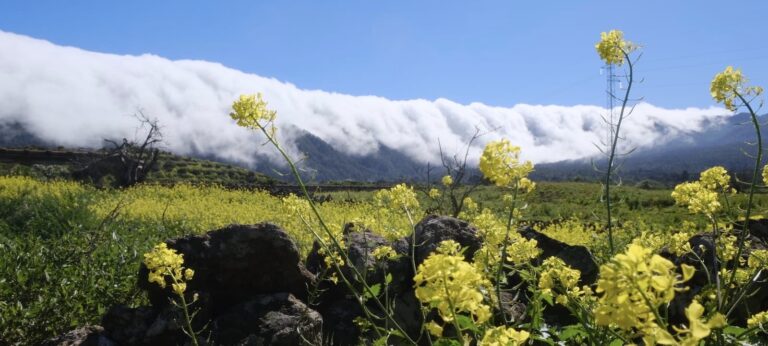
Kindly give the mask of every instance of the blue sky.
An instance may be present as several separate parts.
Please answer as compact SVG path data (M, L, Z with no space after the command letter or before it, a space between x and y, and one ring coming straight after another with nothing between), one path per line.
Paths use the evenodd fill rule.
M0 1L0 29L89 50L120 54L153 54L173 59L198 59L217 62L240 70L293 83L299 87L357 95L376 95L392 99L447 98L461 103L480 102L497 106L508 106L520 103L570 105L583 104L604 105L605 77L599 74L601 63L593 49L600 32L615 28L625 31L627 38L644 46L637 74L645 79L635 94L660 107L705 107L714 104L707 91L712 76L729 64L740 67L754 84L768 86L768 31L764 24L768 1L741 1L737 7L726 1L552 1L548 2L516 1L189 1Z

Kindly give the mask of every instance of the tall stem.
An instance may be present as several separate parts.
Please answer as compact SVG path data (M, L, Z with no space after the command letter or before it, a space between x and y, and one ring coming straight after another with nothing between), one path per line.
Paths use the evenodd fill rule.
M288 164L292 173L309 204L321 227L329 237L335 247L344 258L347 263L352 263L341 245L325 222L316 206L310 197L309 193L294 163L272 135L263 127L259 125L259 128L269 141L278 151ZM387 312L386 308L376 296L365 280L365 276L360 273L354 265L348 265L353 274L363 286L363 290L369 295L379 309L385 312L385 316L405 339L412 345L416 345L416 343L397 322L391 314ZM358 295L352 284L345 280L344 281L357 298L361 299L363 295ZM338 265L334 260L334 264L339 274L343 276L342 272Z
M605 182L605 203L607 214L607 227L610 253L611 257L615 251L613 236L612 223L610 189L613 166L617 144L619 137L619 133L622 122L624 118L624 114L629 100L629 96L633 83L633 64L626 52L622 50L622 52L628 65L629 74L628 79L628 85L622 101L622 104L618 120L614 134L610 144L611 148L608 161ZM613 95L609 95L609 97L613 97ZM613 124L608 125L613 126Z
M755 162L752 180L748 196L748 200L745 213L745 219L743 224L743 228L738 237L737 244L737 251L735 259L737 265L738 265L741 257L747 236L749 233L749 223L751 215L754 194L760 173L760 166L762 162L763 147L760 126L756 113L750 104L741 94L734 90L735 94L747 108L750 114L753 125L755 129L757 140L757 154L755 158ZM729 291L735 280L736 270L734 269L729 280Z
M506 315L504 310L501 292L501 280L503 273L503 267L506 256L506 250L509 240L514 213L516 206L516 201L518 190L518 186L516 186L514 191L509 213L507 223L505 236L504 240L502 244L502 248L496 275L496 290L499 307L499 311L503 319L506 324Z

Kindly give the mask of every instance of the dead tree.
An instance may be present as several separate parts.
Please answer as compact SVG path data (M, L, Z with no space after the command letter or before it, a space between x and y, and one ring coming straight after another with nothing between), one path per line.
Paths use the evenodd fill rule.
M466 145L463 155L458 153L450 157L443 151L442 145L438 139L441 163L443 167L444 174L450 176L453 182L451 185L442 185L442 192L440 197L436 199L438 203L437 209L442 209L444 201L448 203L448 208L444 212L450 213L451 216L456 217L460 214L464 207L465 201L477 188L481 182L479 179L471 182L468 181L470 171L467 165L468 156L473 143L486 133L481 133L480 128L475 128L475 132ZM427 185L422 192L428 196L432 187L431 174L432 168L428 165L427 172ZM428 210L429 213L436 210ZM433 199L430 195L430 199Z
M113 187L128 187L145 181L149 172L156 166L160 151L158 146L162 141L162 134L157 119L151 119L139 111L135 116L140 123L138 129L145 132L139 141L130 141L124 137L120 144L114 140L104 139L111 146L103 148L104 155L92 161L85 163L82 168L73 173L76 179L89 180L98 183L108 176L114 177Z

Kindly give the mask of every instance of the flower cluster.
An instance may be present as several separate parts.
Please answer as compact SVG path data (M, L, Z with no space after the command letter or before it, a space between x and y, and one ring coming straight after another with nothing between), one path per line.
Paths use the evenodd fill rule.
M711 83L710 90L712 97L718 102L723 103L727 110L736 111L738 107L734 102L739 97L757 96L763 93L763 88L758 86L746 87L747 80L739 69L735 69L729 65L723 72L717 73Z
M642 339L646 345L653 345L657 344L664 345L697 346L703 340L710 335L712 329L720 328L726 325L726 320L724 315L717 313L707 320L702 319L705 311L704 307L697 301L693 300L689 306L685 309L685 314L689 322L689 326L684 328L673 327L676 333L676 338L663 328L657 325L649 327Z
M539 279L538 286L541 290L542 294L555 297L556 302L563 304L567 303L568 296L577 297L583 294L582 289L578 287L581 273L577 270L570 267L559 258L553 256L544 260L541 266L542 270Z
M624 40L623 32L618 30L611 30L610 32L601 32L601 39L595 46L596 49L601 59L607 64L614 64L620 66L624 63L628 54L637 49L637 46L631 42Z
M386 207L397 210L405 209L411 211L419 208L419 203L416 194L413 189L405 184L399 184L389 189L377 191L374 197L376 203L380 206Z
M415 284L415 295L422 303L436 309L444 322L452 322L457 314L469 313L476 323L482 323L490 319L490 307L484 303L484 297L483 292L492 286L471 264L466 262L460 252L460 245L453 241L449 240L441 243L436 252L432 254L420 265L414 278ZM430 329L438 330L434 326Z
M522 179L526 177L529 173L533 171L533 165L530 161L520 162L520 147L514 146L506 139L497 141L493 141L487 144L480 158L479 168L485 177L498 186L503 187L518 187ZM526 183L526 189L532 188L530 184Z
M192 279L194 274L194 270L183 267L184 260L182 255L177 253L176 250L168 248L166 243L160 243L153 248L150 252L144 254L144 263L149 271L148 281L156 283L162 288L166 288L166 277L170 277L172 284L172 291L178 295L182 295L186 289L186 282Z
M714 191L730 191L730 177L727 171L724 167L720 166L715 166L704 171L700 174L700 178L699 180L703 187L709 190Z
M261 93L248 95L241 95L238 100L234 102L232 106L233 112L230 113L230 117L237 122L238 126L256 130L262 130L266 131L273 136L276 130L274 126L274 121L276 117L276 111L267 108L267 102L263 100Z
M767 165L763 167L762 173L763 183L768 186L768 165Z
M510 327L500 326L486 330L482 339L479 344L481 346L512 346L523 345L528 340L530 333L522 330L520 331Z
M447 187L452 185L453 183L453 179L451 175L446 175L442 177L441 182L443 185Z
M657 312L659 307L672 301L680 284L690 279L695 270L692 266L682 265L682 280L675 272L675 267L673 263L666 259L641 246L632 244L625 253L616 255L610 262L601 266L596 292L601 295L595 310L595 320L598 325L614 325L623 330L628 331L634 329L647 333L649 329L656 328Z
M371 254L375 259L380 260L385 259L383 260L388 260L397 258L398 256L394 249L390 246L386 245L382 246L380 246L374 249L371 253Z
M764 311L755 314L750 317L747 321L747 326L751 328L760 326L767 322L768 322L768 311Z
M677 185L671 195L678 205L687 205L689 210L693 213L702 213L712 218L719 209L720 211L721 205L719 201L717 192L707 189L702 183L698 182L688 182Z

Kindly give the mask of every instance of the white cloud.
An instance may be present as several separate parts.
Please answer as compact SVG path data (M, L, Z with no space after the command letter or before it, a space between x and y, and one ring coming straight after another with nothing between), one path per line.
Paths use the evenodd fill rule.
M520 104L509 108L490 106L478 103L463 105L445 99L396 101L374 96L354 96L315 90L302 90L291 84L231 69L216 63L189 60L173 61L152 55L126 56L90 52L75 48L58 46L45 41L0 31L0 123L19 122L43 139L69 146L100 146L102 138L132 137L137 123L130 115L138 109L159 120L163 127L167 148L182 154L195 152L215 155L223 159L252 163L257 152L274 158L274 152L262 146L259 137L235 125L228 117L230 103L241 93L262 92L272 108L278 111L278 126L285 128L291 126L311 132L343 152L360 155L376 152L380 145L386 145L422 162L438 160L438 138L449 152L458 151L472 135L475 127L498 130L483 137L471 151L475 158L487 140L505 137L523 148L523 156L536 162L547 162L595 155L595 145L606 133L600 117L606 110L596 106L549 106ZM633 146L648 146L663 142L681 133L700 131L706 123L723 118L727 112L719 108L664 109L641 103L624 125L623 132ZM282 138L289 148L297 131L281 131Z

